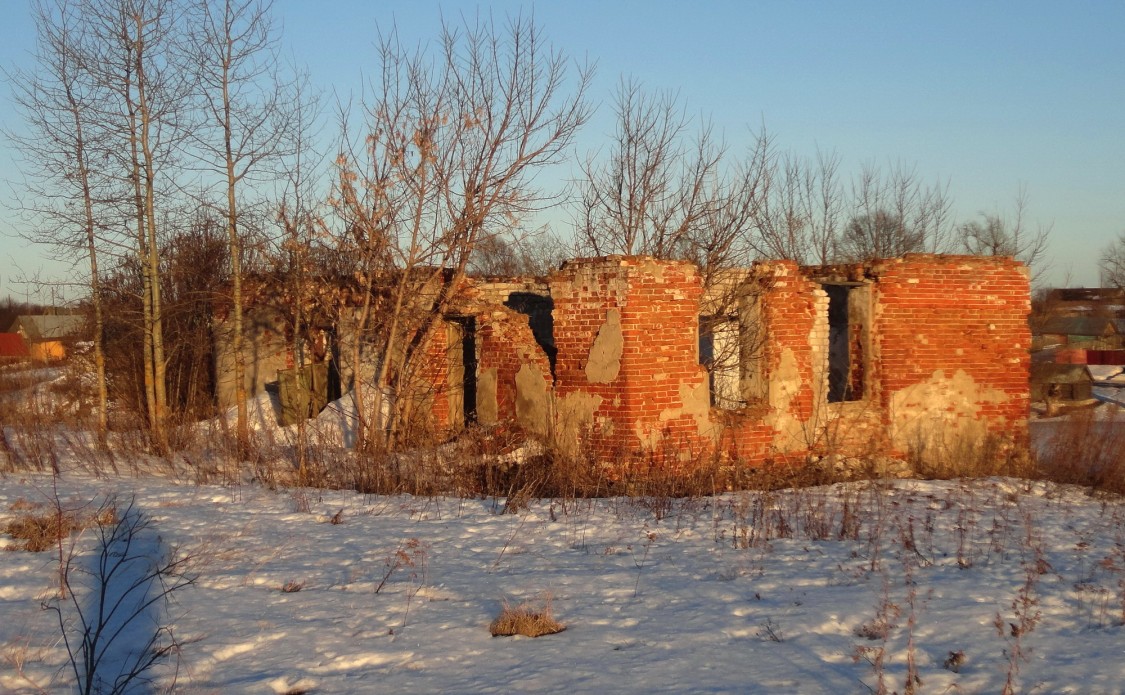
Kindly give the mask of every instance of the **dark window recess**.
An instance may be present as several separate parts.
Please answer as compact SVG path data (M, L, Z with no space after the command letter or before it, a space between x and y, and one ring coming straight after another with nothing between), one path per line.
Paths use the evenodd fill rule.
M843 285L823 285L829 299L828 316L829 327L828 354L829 369L828 380L828 402L856 401L864 397L865 366L864 362L863 317L859 300L861 287Z
M457 334L460 339L461 392L463 424L468 425L475 423L477 418L476 410L477 374L476 333L476 318L471 317L451 317L447 320L458 328Z
M329 330L327 334L330 354L328 377L328 382L327 386L328 390L327 397L329 402L337 400L343 395L343 388L341 375L338 368L341 359L340 350L340 342L337 334L334 328Z
M555 373L557 350L554 340L553 329L553 298L527 292L512 292L504 303L509 308L527 316L529 325L537 343L548 357L550 369L553 377Z

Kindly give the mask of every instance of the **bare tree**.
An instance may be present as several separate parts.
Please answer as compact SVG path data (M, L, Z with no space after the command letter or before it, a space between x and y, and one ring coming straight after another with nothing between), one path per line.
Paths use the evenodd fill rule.
M243 338L243 266L246 239L250 236L246 211L251 184L277 176L273 166L285 153L294 116L294 103L277 68L277 34L270 12L272 2L260 0L197 0L190 16L190 51L196 63L203 118L201 127L191 130L205 166L221 178L224 195L220 208L225 219L231 267L231 309L230 325L234 365L237 446L244 457L249 447Z
M771 137L763 129L757 137L750 160L761 170L761 184L754 208L753 231L749 243L757 255L767 258L794 260L802 264L831 262L836 259L844 200L838 176L839 158L833 153L818 152L815 161L776 151Z
M1099 263L1101 277L1100 281L1103 286L1125 288L1125 232L1122 232L1115 241L1105 247L1102 251Z
M572 248L548 230L540 230L531 236L515 240L492 236L482 239L475 249L468 267L469 272L474 275L497 277L543 276L556 269L565 261L573 256Z
M1037 275L1046 269L1045 258L1051 226L1037 225L1034 230L1028 227L1025 218L1028 201L1025 187L1021 187L1015 200L1014 212L1011 218L1004 218L997 214L980 213L980 220L963 223L957 227L959 245L966 253L985 256L1010 256L1024 263Z
M912 252L943 252L949 249L951 232L950 212L951 202L944 184L925 185L914 170L896 166L886 175L872 165L866 165L852 187L852 217L842 230L839 242L842 260L856 261L900 256Z
M86 37L80 12L69 0L36 0L32 7L37 36L34 71L17 70L8 74L13 90L13 96L30 130L30 135L11 135L23 156L21 170L28 180L26 211L33 215L36 228L31 240L48 243L87 262L93 333L92 337L97 397L97 438L105 445L108 403L105 369L103 304L99 279L99 231L106 221L98 216L103 212L97 204L105 183L90 166L91 157L104 147L103 134L91 120L97 101L103 97L84 66Z
M707 269L737 264L745 247L740 245L749 223L760 170L757 166L727 166L725 145L714 136L711 124L704 122L693 135L691 122L675 93L648 93L637 81L623 80L618 87L615 104L618 126L606 158L591 157L584 165L576 223L580 246L593 254L644 254L662 258L691 258Z
M90 40L86 59L93 81L107 96L96 115L115 145L106 150L105 168L112 169L131 194L128 206L136 252L142 273L142 296L144 381L149 425L154 445L159 452L167 448L168 401L166 387L166 367L160 277L160 228L167 219L160 214L174 198L174 158L185 131L185 112L190 92L189 72L182 63L181 45L183 8L179 0L83 0L82 20L88 26Z
M323 324L335 325L340 302L331 290L346 274L340 269L328 270L328 264L319 262L323 259L332 259L336 264L348 261L319 247L318 239L327 236L321 212L313 201L322 197L317 189L319 171L314 162L320 159L320 154L313 149L310 134L319 115L314 100L308 97L308 84L303 80L297 80L293 96L292 127L287 133L288 141L284 169L286 173L285 189L277 206L277 221L281 228L280 243L274 254L274 264L280 280L277 284L284 287L294 357L297 365L305 364L305 347L311 340L311 331ZM298 418L296 450L299 480L303 485L307 479L309 442L305 418ZM333 336L334 348L338 348L338 336Z
M59 148L56 159L39 159L39 174L48 173L54 161L61 186L47 196L43 185L33 192L41 212L52 209L65 215L54 218L82 231L80 245L73 234L67 238L72 248L80 249L89 262L96 345L104 340L105 321L99 263L108 255L115 264L132 254L142 272L141 294L145 400L152 442L159 451L167 447L168 402L165 373L166 362L160 282L160 240L175 201L173 163L184 131L190 70L184 68L179 42L182 32L180 0L40 0L35 6L40 32L40 72L17 80L17 89L30 113L28 122L41 126L36 144L42 148L53 139ZM98 430L104 431L104 404ZM108 392L99 386L103 404ZM42 185L50 179L31 177ZM103 352L94 362L105 362Z
M374 448L396 447L413 404L409 390L430 337L462 286L473 251L489 237L514 233L523 217L550 202L532 183L535 172L560 159L590 112L584 98L590 72L582 69L572 82L566 57L546 43L539 27L517 16L500 29L489 20L466 21L462 27L443 24L439 49L433 57L423 48L410 53L392 32L379 43L379 69L364 108L362 145L346 148L339 158L337 191L332 199L346 235L341 248L356 254L363 299L356 322L353 364L359 364L361 342L372 342L375 362L370 405L361 378L355 379L355 395L361 415L361 437Z

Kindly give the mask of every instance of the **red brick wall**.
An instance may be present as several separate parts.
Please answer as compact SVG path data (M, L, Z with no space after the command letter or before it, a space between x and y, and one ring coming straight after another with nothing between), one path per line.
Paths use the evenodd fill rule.
M533 364L549 381L550 377L550 365L546 354L536 342L526 316L504 307L498 307L490 312L477 314L478 358L480 370L497 369L497 412L500 422L515 421L516 386L515 382L516 374L525 363Z
M620 261L611 258L604 260L571 261L551 276L551 292L554 303L554 337L557 350L555 395L557 399L565 399L579 393L601 397L602 401L594 414L593 433L605 448L613 447L614 430L624 424L626 411L623 404L624 380L619 373L617 380L603 384L588 384L585 370L591 347L600 328L605 323L609 309L622 309L627 302L627 285Z
M816 388L823 379L823 368L815 362L824 358L824 350L815 352L810 348L812 340L827 340L827 335L818 333L818 313L826 311L826 298L818 284L810 281L801 275L796 264L787 260L759 265L757 282L760 299L766 366L766 379L774 383L768 401L750 407L743 413L725 415L725 420L737 459L752 462L757 462L785 455L799 455L815 444L815 433L805 427L801 437L779 434L775 426L776 418L770 419L771 412L784 403L786 419L789 423L809 421L813 416L817 401ZM784 360L795 360L795 373L788 376L793 380L783 385L778 383Z
M1028 405L1029 291L1026 269L1010 259L908 254L905 258L834 269L800 269L790 261L758 265L747 277L759 286L768 396L737 411L714 410L707 404L707 376L698 356L698 322L703 291L698 271L690 263L657 261L643 257L613 257L572 261L550 277L557 356L553 394L558 414L578 404L581 445L606 461L678 451L677 456L702 459L717 449L752 464L778 458L800 460L809 452L834 452L856 455L905 450L901 436L914 417L959 427L969 424L1025 442ZM868 284L870 337L864 370L865 388L861 401L827 404L828 300L820 282L843 280ZM529 361L549 380L548 358L535 342L525 316L482 300L471 313L476 316L480 370L496 369L498 417L502 423L515 419L515 373ZM601 384L586 373L591 349L612 310L620 315L620 357L617 370ZM444 332L437 331L429 351L434 362L429 375L440 385L447 377ZM439 387L433 400L435 421L449 423L448 403Z
M561 400L578 393L602 398L593 415L592 445L605 457L630 456L655 446L697 447L700 440L698 420L683 412L682 384L694 389L705 383L706 376L699 364L697 331L701 285L694 265L684 262L657 262L645 257L612 257L571 262L551 277L551 289L554 302L554 332L557 351L555 396ZM611 310L619 311L622 337L620 367L615 378L606 383L590 383L586 370L592 347Z
M1023 442L1028 404L1029 290L1025 268L1012 260L955 256L914 255L899 259L840 269L800 269L791 262L764 263L750 275L760 286L769 397L738 411L696 410L685 405L684 393L706 383L706 372L698 365L698 320L702 290L697 272L688 264L619 257L574 262L552 277L558 357L556 395L593 394L602 398L594 414L595 449L603 456L626 456L667 446L706 456L714 445L750 463L777 458L802 459L807 452L833 452L854 455L881 453L893 447L894 427L905 417L933 417L960 426L967 417ZM827 298L820 281L859 281L869 284L871 338L863 370L865 392L858 402L827 404ZM610 309L620 310L623 342L620 371L610 383L589 383L584 367L590 348ZM898 403L898 421L890 412Z
M1026 441L1026 422L1029 406L1029 281L1025 266L1005 257L911 255L881 262L872 269L876 279L874 332L878 357L878 384L884 408L893 402L896 394L932 379L939 369L947 379L961 371L982 391L976 414L992 432L1009 434L1020 443Z
M695 267L687 263L661 264L659 273L653 272L644 262L630 268L630 285L627 304L622 311L624 347L621 369L627 391L623 394L628 422L632 427L624 443L636 448L639 434L644 434L656 448L664 448L689 455L693 452L703 455L708 438L700 433L700 423L690 406L685 407L685 391L706 388L706 373L699 363L698 344L699 303L703 291Z
M526 316L502 306L480 307L481 306L460 304L458 316L473 316L476 320L476 338L478 377L486 370L495 369L497 377L497 416L501 423L515 420L515 375L525 363L533 364L549 381L550 377L549 360L543 350L536 342ZM424 389L429 391L433 419L436 431L448 434L454 421L451 411L450 392L461 390L461 384L450 383L450 370L448 350L448 328L444 320L438 322L427 344L422 370Z
M448 431L452 421L451 406L449 396L449 367L447 354L448 340L447 326L444 321L438 321L432 330L425 348L423 361L420 369L422 386L418 387L427 393L421 394L428 397L433 419L433 428L436 433L444 433Z

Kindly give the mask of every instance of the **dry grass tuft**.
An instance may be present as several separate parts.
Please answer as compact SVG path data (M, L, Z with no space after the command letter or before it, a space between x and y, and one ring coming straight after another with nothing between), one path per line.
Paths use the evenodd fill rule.
M38 513L29 510L8 522L4 528L4 533L21 542L7 547L10 550L22 550L30 552L42 552L56 547L63 538L94 525L105 526L116 522L116 509L112 506L107 506L94 514L84 516L76 512L60 510L49 510Z
M540 607L533 607L523 603L513 608L506 600L500 614L490 625L490 632L493 637L522 635L528 637L536 637L557 633L565 630L566 626L554 619L549 596Z
M27 511L44 508L44 504L40 502L33 502L22 497L17 499L10 505L9 509L13 511Z
M948 656L943 662L943 667L947 670L951 671L954 673L959 673L966 660L965 653L961 650L950 651Z
M912 469L923 479L983 478L997 476L1028 478L1035 478L1035 466L1025 449L1003 435L991 434L980 436L952 433L944 437L936 436L930 439L916 441L910 447L909 462Z
M1097 410L1088 409L1072 412L1061 421L1039 423L1045 430L1037 451L1040 473L1044 478L1056 482L1086 486L1093 491L1120 494L1125 494L1125 428L1113 418L1099 419Z
M11 550L24 550L30 552L43 552L56 546L59 540L82 528L75 515L58 515L51 511L40 514L25 514L10 520L3 531L21 543L7 547Z

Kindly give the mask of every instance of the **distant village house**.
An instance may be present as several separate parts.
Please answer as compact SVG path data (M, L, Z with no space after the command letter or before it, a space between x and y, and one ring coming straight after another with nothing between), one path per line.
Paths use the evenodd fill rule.
M7 329L7 333L16 334L26 345L30 358L35 361L47 362L65 359L68 345L80 335L85 325L85 319L82 315L72 314L54 314L52 315L22 315L17 317Z

